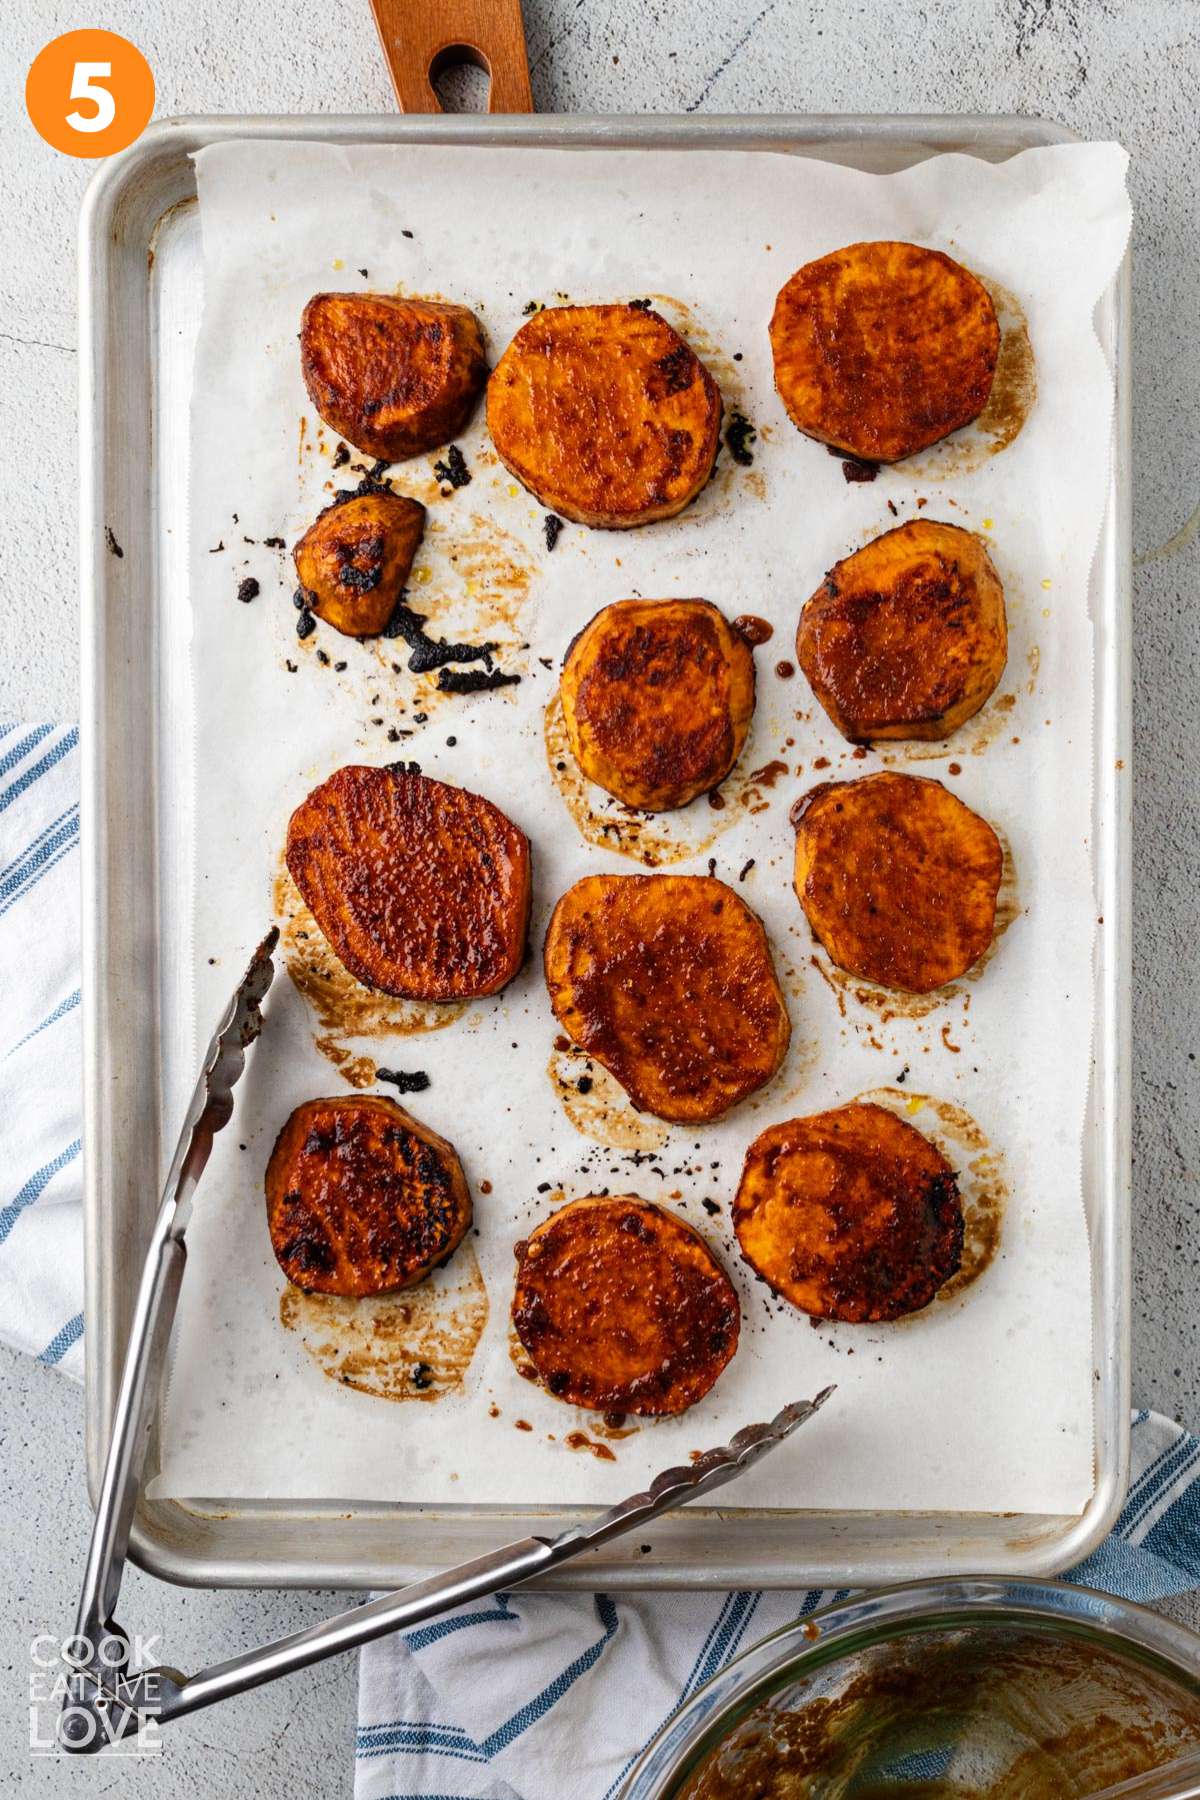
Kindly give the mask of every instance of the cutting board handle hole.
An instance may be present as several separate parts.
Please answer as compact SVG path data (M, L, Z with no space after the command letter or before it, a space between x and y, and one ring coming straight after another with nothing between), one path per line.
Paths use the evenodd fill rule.
M443 112L487 112L492 79L491 66L482 51L468 44L453 44L440 49L429 66L429 80Z

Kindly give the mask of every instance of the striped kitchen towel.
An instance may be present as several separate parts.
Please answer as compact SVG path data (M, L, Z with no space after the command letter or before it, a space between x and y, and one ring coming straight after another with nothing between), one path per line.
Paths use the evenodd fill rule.
M802 1593L752 1592L640 1596L501 1594L364 1649L361 1658L354 1800L614 1800L642 1747L696 1690L757 1639L846 1595L847 1590ZM1133 1418L1133 1479L1123 1512L1110 1538L1068 1579L1147 1603L1200 1586L1200 1440L1158 1415L1140 1410Z
M565 1800L612 1800L643 1744L693 1692L753 1641L845 1594L840 1592L690 1594L643 1596L501 1594L368 1648L361 1657L355 1800ZM80 1144L78 732L71 726L0 727L0 1339L79 1377L83 1351ZM1071 1578L1147 1602L1200 1585L1200 1440L1144 1410L1133 1418L1133 1484L1116 1531Z
M77 727L45 724L0 727L0 1258L0 1338L81 1379L83 1371L81 1151L79 770Z

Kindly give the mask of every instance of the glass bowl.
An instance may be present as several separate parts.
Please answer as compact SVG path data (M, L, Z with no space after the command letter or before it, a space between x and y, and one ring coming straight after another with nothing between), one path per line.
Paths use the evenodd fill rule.
M621 1791L621 1800L1006 1800L1080 1800L1200 1749L1200 1637L1178 1624L1123 1600L1062 1583L974 1578L905 1584L840 1603L776 1632L744 1653L693 1697L648 1745ZM1169 1779L1146 1792L1170 1796L1200 1793L1200 1783Z

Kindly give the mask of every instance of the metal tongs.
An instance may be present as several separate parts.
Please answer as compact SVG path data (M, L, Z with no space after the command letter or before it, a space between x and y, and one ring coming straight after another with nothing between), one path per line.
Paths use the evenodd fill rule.
M531 1536L336 1615L324 1622L189 1675L168 1667L129 1670L129 1639L114 1618L156 1399L186 1259L185 1237L195 1190L217 1134L233 1116L233 1088L244 1070L246 1051L262 1030L261 1004L273 980L277 930L272 929L260 944L210 1043L169 1173L144 1265L117 1402L77 1617L76 1635L66 1648L69 1675L58 1737L66 1750L86 1754L153 1723L180 1717L493 1592L514 1587L735 1479L817 1411L833 1389L785 1407L770 1423L749 1425L723 1447L703 1452L690 1466L667 1469L645 1489L594 1519L551 1538Z

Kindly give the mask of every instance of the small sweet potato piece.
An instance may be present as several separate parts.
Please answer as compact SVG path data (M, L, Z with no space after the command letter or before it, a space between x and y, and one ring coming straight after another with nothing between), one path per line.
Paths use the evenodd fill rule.
M685 508L708 481L717 453L723 402L714 380L682 337L656 311L622 304L544 308L523 325L501 358L488 383L487 416L492 439L503 463L543 504L566 519L594 527L626 528L668 518Z
M559 1208L516 1248L518 1271L512 1309L513 1325L542 1385L563 1402L598 1411L660 1416L681 1413L708 1392L736 1350L740 1325L740 1305L728 1276L698 1233L676 1215L636 1197L586 1197Z
M984 285L964 267L942 253L899 241L856 243L801 267L779 292L770 327L777 390L793 422L803 433L863 461L891 463L927 447L977 417L990 397L999 351L1000 332L994 305Z
M582 630L568 649L560 681L564 720L574 754L585 775L627 805L653 811L680 808L724 779L742 751L754 707L755 677L751 648L714 605L702 600L629 600L605 606Z
M798 660L827 714L850 741L946 738L980 710L999 682L1008 653L1004 592L981 537L953 525L920 518L889 531L834 565L803 609L796 640Z
M293 554L298 578L310 610L341 633L359 638L377 635L385 629L407 580L424 529L425 509L418 501L398 494L371 491L336 500L322 511L295 546Z
M609 1070L629 1095L635 1107L668 1121L699 1122L715 1119L774 1077L787 1051L791 1026L761 921L726 884L710 877L597 875L580 879L557 902L545 939L545 976L555 1016L571 1039Z
M916 993L930 992L966 972L989 947L994 933L997 897L1003 870L1003 850L992 827L937 781L886 771L859 780L825 783L810 790L791 811L796 830L795 889L813 931L835 964L851 974L888 987Z
M466 426L488 373L479 319L467 308L457 304L371 293L321 293L305 306L301 329L302 372L309 397L322 419L341 437L370 456L393 462L411 458L445 444Z
M286 865L330 945L348 971L367 986L396 996L439 1001L478 997L498 992L518 971L525 954L530 898L530 855L527 837L489 799L396 766L378 768L353 765L341 768L311 792L292 815L287 833Z
M372 1094L308 1101L294 1110L278 1137L266 1170L267 1215L272 1247L287 1279L306 1291L354 1297L402 1289L421 1281L453 1253L471 1222L473 1207L455 1148L387 1097Z
M733 1224L744 1258L780 1295L811 1316L860 1324L892 1320L925 1307L959 1267L963 1241L963 1216L955 1174L937 1148L915 1128L885 1108L871 1103L852 1103L830 1111L777 1124L760 1134L748 1149L733 1208Z

